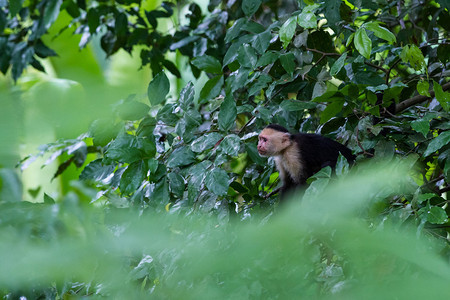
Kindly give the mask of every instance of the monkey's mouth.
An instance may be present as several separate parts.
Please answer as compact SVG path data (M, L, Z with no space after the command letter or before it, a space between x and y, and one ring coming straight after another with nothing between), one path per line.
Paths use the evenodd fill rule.
M265 157L266 156L266 152L264 151L258 150L259 155Z

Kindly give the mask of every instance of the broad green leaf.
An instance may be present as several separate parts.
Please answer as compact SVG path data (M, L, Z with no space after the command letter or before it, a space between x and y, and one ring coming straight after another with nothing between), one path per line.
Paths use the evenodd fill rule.
M440 103L443 109L448 112L450 111L450 93L448 92L443 91L442 87L436 82L433 82L433 86L435 93L436 100Z
M216 132L215 132L204 135L203 135L198 138L191 143L191 150L198 153L202 152L206 150L212 149L223 137L222 135Z
M411 67L418 71L423 70L426 66L425 58L423 54L419 48L415 45L405 45L402 50L400 57L401 58L403 62L408 63L412 66Z
M260 6L262 2L262 0L244 0L246 1L242 1L242 9L246 16L250 16L254 14L258 9Z
M223 84L223 76L216 76L207 81L204 86L200 92L200 96L199 101L202 104L214 98L220 94Z
M154 188L151 192L149 197L149 201L152 202L160 203L160 204L164 205L168 203L170 199L169 189L169 185L167 180L164 176L158 183L156 183Z
M46 1L46 4L44 10L43 18L43 22L44 26L48 29L54 22L57 18L59 14L60 10L60 7L63 2L62 0L48 0L50 1Z
M185 183L184 178L180 175L174 172L167 173L167 177L169 181L169 188L172 193L179 197L182 197L185 190Z
M10 0L9 3L9 13L14 17L22 8L22 6L25 0Z
M396 39L395 35L386 28L380 26L378 22L370 22L365 24L362 26L373 32L377 37L385 40L389 42L390 43L395 43Z
M279 56L276 52L272 51L267 51L269 52L265 52L258 60L255 67L259 67L264 66L271 64L275 62Z
M385 161L390 159L394 156L395 152L395 143L392 141L380 140L375 147L375 157L382 157Z
M419 210L419 214L421 218L427 221L432 224L443 224L447 222L448 221L448 217L445 210L440 207L436 206L431 206L433 207L424 207Z
M314 12L317 9L318 5L312 5L305 7L302 12L298 15L297 20L298 24L304 28L307 29L313 29L317 28L317 18Z
M328 104L324 111L321 113L320 122L322 124L323 124L342 111L343 106L345 102L346 101L341 100L337 100L333 102L329 104Z
M208 160L205 160L200 163L196 164L189 168L188 172L189 176L189 183L194 186L198 188L200 188L207 173L207 170L212 166L212 162Z
M238 51L241 45L240 43L232 43L232 44L228 49L225 55L223 60L223 64L224 66L228 65L233 62L238 58Z
M417 87L416 88L419 94L425 96L431 97L430 93L429 92L429 83L426 81L421 81L417 83Z
M104 184L108 184L110 181L112 177L112 175L115 169L115 165L104 165L103 163L103 159L97 159L97 160L90 162L83 170L80 175L79 179L82 180L90 180L94 181L101 182Z
M272 37L271 31L270 29L258 34L257 34L252 44L252 47L257 50L258 53L260 54L264 54L268 48L270 44L270 41Z
M152 106L160 104L164 102L168 93L170 89L170 84L168 79L164 72L159 72L153 79L148 86L147 92L148 98Z
M122 194L128 195L136 191L139 187L144 179L145 175L147 171L146 166L142 160L130 164L122 175L120 182L120 189Z
M267 163L266 159L260 156L257 150L257 147L256 143L246 143L245 146L246 151L252 161L261 166L265 166Z
M227 154L230 156L234 157L238 155L240 148L240 137L234 134L232 134L227 136L220 142L219 148L222 152Z
M355 36L355 33L352 33L348 38L346 43L346 47L350 47L349 46L353 40Z
M222 169L218 168L214 168L206 174L205 180L205 184L209 191L213 193L218 196L222 196L227 194L228 189L229 185L229 177L226 171Z
M204 56L197 57L192 60L192 64L195 66L199 69L204 71L208 73L218 74L222 73L222 67L219 61L214 57L206 55L202 55Z
M194 86L192 82L191 81L186 84L186 85L181 91L180 93L179 100L181 107L185 110L193 103L195 92Z
M450 142L450 131L446 131L441 133L429 143L427 148L424 154L425 157L430 155L434 153Z
M327 90L327 86L325 82L316 82L316 83L314 86L312 97L313 101L317 101L315 99L318 97L322 96Z
M422 134L425 138L430 130L430 124L429 120L423 119L419 119L412 121L410 124L412 129L413 129L417 132L422 133Z
M268 84L272 82L272 77L268 75L263 73L256 79L258 80L254 80L252 85L251 86L248 90L248 95L251 96L258 94L262 91L260 90L267 88Z
M225 37L225 42L228 43L238 36L241 31L241 27L247 22L247 19L245 18L241 18L237 20L233 23L233 24L227 31Z
M127 134L120 136L113 141L109 146L105 154L109 158L116 161L128 163L132 163L142 159L142 155L141 151L137 148L138 144L136 138L130 135Z
M290 74L291 74L294 72L296 64L295 61L295 57L293 53L289 52L289 53L284 54L279 57L281 64L286 71L287 72Z
M117 106L117 109L119 117L123 120L128 120L133 121L141 119L145 117L148 113L150 109L150 107L144 103L132 100L133 101L126 101Z
M232 95L227 95L222 103L220 107L218 118L218 122L220 130L225 131L227 131L233 128L235 124L235 122L237 115L237 110L235 101Z
M253 68L256 64L258 59L258 56L256 50L251 46L247 44L244 44L239 48L238 53L238 61L241 66L249 68Z
M167 167L172 168L185 166L195 162L195 154L186 146L182 146L182 147L175 149L170 155L167 160Z
M335 76L341 70L345 63L345 59L347 58L347 53L345 52L339 57L333 65L330 70L330 74L331 76Z
M166 124L171 126L175 126L179 119L179 118L174 112L177 107L177 105L173 103L168 103L170 104L166 104L160 109L159 109L157 114L156 119L161 121Z
M434 197L436 197L436 194L430 193L426 193L424 194L419 194L417 195L417 199L415 199L419 202L417 203L421 203Z
M280 39L283 43L283 47L286 48L287 46L291 41L295 33L297 24L297 16L293 16L295 17L290 17L282 26L280 29L279 34Z
M284 100L280 105L281 108L286 111L301 111L307 109L312 109L316 107L318 105L317 104L313 102L296 100L292 99L287 99L289 100Z
M192 43L200 39L200 37L198 36L189 36L185 38L175 43L174 43L170 46L170 50L172 50L172 51L183 47Z
M23 200L22 192L23 188L22 183L19 177L13 169L0 168L0 203L9 202L19 202Z
M296 36L293 42L294 46L297 48L299 48L303 46L307 46L307 41L309 33L309 32L310 31L306 30ZM303 53L302 54L303 56Z
M372 43L366 32L364 28L360 28L356 31L355 35L354 40L355 47L360 54L369 60L372 49Z

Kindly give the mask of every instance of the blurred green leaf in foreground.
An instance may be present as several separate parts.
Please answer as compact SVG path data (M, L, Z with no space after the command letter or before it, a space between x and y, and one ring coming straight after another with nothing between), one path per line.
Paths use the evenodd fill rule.
M408 299L426 298L443 299L450 294L450 267L438 253L443 249L433 237L415 233L417 228L386 222L373 226L362 217L373 204L369 199L376 199L379 194L400 193L408 186L406 176L408 169L404 163L390 163L356 176L351 173L319 193L310 193L302 200L294 199L271 215L253 219L249 222L231 222L223 224L215 217L200 216L196 214L146 213L139 215L131 210L102 209L80 206L77 195L70 192L60 204L5 203L0 203L0 295L11 297L27 296L31 298L50 298L70 295L136 299L151 296L158 299L250 299L258 298L305 299L337 298L348 299Z

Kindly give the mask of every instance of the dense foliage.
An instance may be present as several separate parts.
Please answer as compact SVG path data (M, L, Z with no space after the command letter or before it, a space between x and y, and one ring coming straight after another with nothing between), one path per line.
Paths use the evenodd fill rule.
M57 55L45 35L60 14L68 14L70 21L64 29L81 35L80 48L99 36L101 49L110 57L121 49L131 53L139 52L142 65L150 65L153 76L145 95L133 94L125 99L114 99L113 115L93 121L87 133L73 139L65 139L43 146L39 154L25 158L21 165L25 169L34 157L52 154L48 162L61 159L55 177L63 174L72 163L82 169L79 184L90 191L87 202L103 204L110 209L129 207L143 212L169 212L185 216L198 212L215 215L221 225L234 215L245 220L259 213L270 215L278 196L271 193L279 184L272 161L259 157L256 148L256 137L262 127L270 123L278 123L294 131L319 133L344 143L358 156L356 167L349 172L362 176L366 173L365 162L396 164L398 159L407 161L408 170L403 169L402 189L376 185L374 181L387 182L379 175L370 183L379 188L366 190L367 195L361 196L357 188L346 187L344 192L356 194L370 203L359 211L371 225L377 228L388 222L413 224L445 241L448 231L450 209L447 198L450 184L450 84L449 80L450 44L448 33L450 22L449 1L311 1L223 1L211 0L206 12L196 3L163 2L157 7L150 1L88 1L80 0L0 1L0 71L17 81L28 65L44 71L41 58ZM331 292L344 278L341 270L332 269L345 260L343 247L325 243L333 237L318 237L312 228L301 237L316 236L308 255L320 254L312 268L340 272L336 281L324 275L321 292ZM330 169L325 169L312 178L306 197L334 197L331 193L321 194L337 178L346 177L349 171L345 163L340 161L333 176ZM152 268L136 271L134 279L150 278L155 281L171 277L161 269L159 273ZM337 208L328 201L319 199L307 210ZM249 293L249 297L265 294L256 281L248 285L263 294ZM308 267L296 276L315 278ZM207 286L209 282L184 282L181 278L178 283ZM213 280L230 279L230 274L221 273ZM239 285L225 281L237 292ZM298 290L289 288L286 297ZM292 215L287 224L296 225ZM439 248L444 255L449 246ZM49 204L54 200L46 195L45 199ZM166 27L169 19L174 28ZM333 256L337 248L343 252Z

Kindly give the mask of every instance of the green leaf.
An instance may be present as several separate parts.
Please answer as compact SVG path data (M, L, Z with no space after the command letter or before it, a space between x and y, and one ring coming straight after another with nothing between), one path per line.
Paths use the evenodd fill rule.
M425 157L430 155L434 153L450 142L450 131L446 131L439 134L439 135L430 142L424 154L423 154Z
M281 108L286 111L302 111L306 109L312 109L316 107L317 105L316 103L312 102L296 100L292 99L287 99L289 100L284 100L280 105Z
M120 118L123 120L128 120L132 121L141 119L145 117L148 113L150 109L151 108L147 105L143 103L137 101L131 100L133 101L126 101L117 106L117 110Z
M291 41L295 33L297 24L297 16L293 16L295 17L290 17L282 26L280 29L279 34L280 39L283 43L283 47L286 48L287 46Z
M159 203L163 205L167 204L169 202L170 198L169 189L169 185L166 178L164 176L164 178L157 183L156 183L154 188L151 192L149 197L149 201Z
M281 64L286 71L287 72L290 74L291 74L294 72L296 64L295 61L295 57L293 53L289 52L280 56L280 60Z
M271 30L269 29L259 34L257 34L252 44L252 47L257 50L259 54L264 54L268 48L270 44L270 41L272 38Z
M275 52L273 51L268 51L270 52L265 52L258 60L255 67L259 67L268 65L275 62L277 59L279 55Z
M148 86L147 92L148 98L150 102L153 106L156 105L160 104L164 102L168 93L170 89L170 84L168 79L164 72L159 72L153 79Z
M22 183L19 177L13 169L0 168L0 203L7 202L18 202L22 201L22 192L23 188Z
M208 101L218 96L221 91L223 84L223 76L216 76L207 81L200 93L200 98L199 100L200 104L206 103Z
M387 29L383 27L380 26L378 22L370 22L365 24L362 26L373 32L377 37L385 40L389 42L390 43L394 43L396 42L396 38L394 34Z
M346 101L341 100L337 100L333 102L329 104L328 104L324 111L321 114L320 119L320 123L323 124L342 111L343 106L345 102Z
M231 94L226 96L220 107L218 118L218 122L220 130L225 131L227 131L233 128L235 124L235 122L237 115L237 110L235 101L232 95Z
M262 2L262 0L244 0L246 1L242 1L242 9L243 11L246 16L250 16L254 14L258 9L260 6Z
M191 150L198 153L202 152L206 150L212 149L223 137L222 135L216 132L215 132L204 135L203 135L198 138L191 143Z
M419 210L419 215L421 215L421 218L426 220L427 221L432 224L443 224L447 222L448 221L448 217L445 210L443 208L436 206L432 206L431 208L428 207L424 207Z
M412 121L410 124L412 129L416 131L417 132L422 133L422 134L425 138L430 130L430 124L429 120L425 119L419 119Z
M251 46L247 44L244 44L239 48L238 53L238 61L241 66L248 68L253 68L256 64L258 59L256 50Z
M46 29L50 28L50 27L58 17L60 11L60 7L63 2L62 0L48 0L50 1L46 1L46 3L43 16L43 23Z
M194 162L195 162L195 154L186 146L182 146L182 147L175 149L170 155L167 160L167 167L172 168L186 166Z
M450 93L446 92L444 92L441 86L436 82L435 83L434 81L433 86L435 93L436 100L440 103L443 109L448 112L450 111Z
M219 148L222 152L227 154L230 156L234 157L238 155L240 148L240 137L234 134L232 134L225 137L220 144Z
M194 86L192 82L191 81L186 84L186 85L181 91L180 93L179 100L178 100L182 108L185 110L193 103L195 92Z
M104 183L105 184L109 183L112 175L115 169L115 165L104 165L102 159L98 159L96 160L91 162L84 168L79 177L80 180L90 180Z
M297 21L299 25L306 29L313 29L317 28L317 18L314 12L319 6L320 5L314 4L316 5L311 5L304 8L297 18Z
M194 186L195 186L199 189L202 184L205 177L207 173L207 170L212 166L212 162L208 160L205 160L200 163L196 164L189 168L189 172L187 173L191 176L189 176L189 183Z
M142 155L141 151L137 148L138 146L136 139L132 135L124 134L115 139L109 146L105 154L109 158L116 161L128 163L132 163L142 159Z
M345 63L345 59L347 58L347 53L345 52L339 57L333 65L330 70L330 74L331 76L335 76L341 70Z
M127 195L131 194L137 190L141 184L145 177L147 171L146 166L142 160L130 164L122 175L120 182L120 186L121 193Z
M417 87L416 88L420 95L431 97L429 90L429 83L426 81L421 81L417 83Z
M360 54L369 60L372 49L372 43L366 32L364 28L360 28L356 31L355 35L354 40L355 47Z
M219 61L214 57L206 55L202 55L204 56L197 57L192 60L192 64L199 69L204 71L208 73L219 74L223 73L222 72L222 67Z
M228 43L232 41L234 39L239 35L241 31L241 27L247 22L247 19L245 18L241 18L237 20L233 23L233 24L227 31L225 37L225 42Z
M170 103L165 105L160 109L159 110L157 114L156 119L161 121L167 125L174 126L175 126L179 119L179 118L174 112L177 106L176 104Z
M205 184L209 191L213 193L218 196L222 196L227 194L228 189L229 185L229 177L226 171L222 169L216 168L214 168L206 174L205 180Z
M423 54L419 48L415 45L407 45L405 46L404 46L401 53L400 54L400 58L401 58L403 62L408 63L417 71L423 70L426 66L425 58Z
M10 0L9 3L9 7L11 16L14 17L22 8L22 7L24 0Z
M259 155L258 151L257 150L257 145L254 143L246 143L245 146L246 151L252 161L261 166L266 166L267 162L267 160Z
M180 175L176 173L172 172L171 172L167 174L167 177L169 181L169 188L172 193L179 197L182 197L184 193L185 189L185 183L184 178Z

